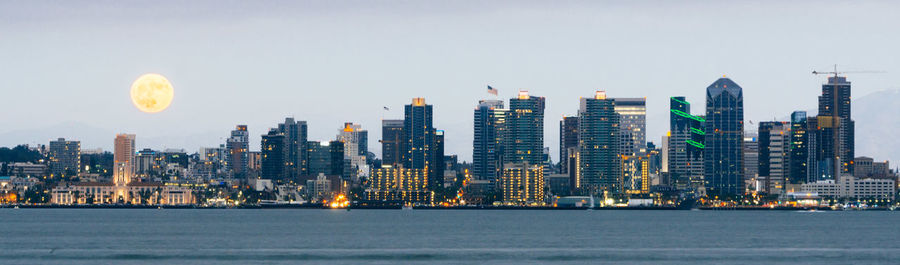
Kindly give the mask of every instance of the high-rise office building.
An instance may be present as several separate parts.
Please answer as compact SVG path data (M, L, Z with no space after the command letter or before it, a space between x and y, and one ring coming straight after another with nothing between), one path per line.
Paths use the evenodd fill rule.
M855 125L851 115L851 83L841 76L828 77L828 83L822 85L822 94L819 98L818 114L817 119L819 143L817 145L817 166L819 178L838 180L840 176L852 174L853 160L855 153Z
M624 155L633 156L641 152L641 150L646 148L646 98L614 98L615 104L615 111L619 116L619 136L620 140L619 149L619 154Z
M278 131L284 135L287 146L285 147L287 155L285 159L285 163L287 167L287 177L293 180L303 176L307 175L307 156L306 152L307 132L307 123L304 121L295 121L294 118L289 117L285 119L284 123L278 124Z
M307 141L308 167L308 174L318 176L319 174L332 175L331 168L331 149L328 142L311 141Z
M807 127L808 117L806 111L796 111L791 114L791 133L789 149L790 154L789 163L789 171L786 182L789 184L801 184L807 180L808 170L809 149Z
M404 120L382 120L382 138L381 142L382 146L382 165L390 165L395 167L401 164L401 145Z
M770 194L779 194L783 193L786 185L789 171L790 159L791 123L787 122L771 121L759 122L759 132L758 143L759 147L758 166L758 190Z
M717 195L744 195L744 186L742 170L743 166L743 136L744 124L742 88L730 79L724 77L717 80L706 89L706 130L704 160L705 177L708 184L707 189L708 194Z
M667 173L666 184L681 190L688 189L697 190L705 186L704 177L704 168L703 164L706 132L704 126L706 119L691 114L691 106L684 97L670 97L670 130L664 139L665 151L665 168Z
M344 146L342 142L338 141L323 142L315 141L308 141L307 146L308 150L309 170L309 175L317 175L322 174L330 176L344 176L344 161L346 160L344 156Z
M444 173L446 169L446 164L444 160L445 144L445 132L442 130L435 130L435 140L432 164L434 168L433 173L432 171L431 176L434 176L434 179L430 179L430 185L433 187L444 187Z
M754 187L758 190L760 189L758 184L759 170L759 157L760 153L758 137L758 132L746 132L744 136L743 149L743 158L744 162L743 171L743 180L746 187Z
M577 148L578 144L578 116L567 116L560 120L560 144L559 149L560 169L560 173L564 174L568 174L571 168L577 165L570 165L570 156L574 156L574 152L570 152L569 148ZM575 186L571 182L570 185Z
M133 165L135 154L135 142L136 136L133 134L117 134L114 143L114 166L113 181L116 186L124 186L129 184L132 179L134 166Z
M481 100L474 111L474 128L472 174L475 180L485 180L495 182L499 179L502 167L501 160L501 140L503 135L506 117L508 110L504 108L503 100Z
M62 176L67 177L71 177L76 175L80 172L81 150L79 141L68 141L63 138L60 138L55 141L49 141L49 154L48 158L49 162L49 169L51 176L58 177Z
M593 98L581 98L580 102L578 127L579 151L578 179L576 188L591 194L601 194L605 192L610 195L624 193L619 148L620 141L619 134L619 116L615 111L615 101L606 97L605 91L598 91Z
M348 122L342 128L338 130L337 140L344 143L344 151L345 159L350 160L350 176L344 176L355 181L356 178L360 176L368 176L369 171L365 153L368 151L361 151L360 148L363 148L362 142L366 140L367 131L362 129L361 125Z
M289 144L286 136L280 130L273 128L267 134L262 135L261 144L261 178L265 179L269 179L283 183L287 183L294 180L290 178Z
M526 163L530 165L543 165L543 127L545 104L545 97L530 96L527 91L520 91L518 97L510 99L510 105L508 114L506 118L505 127L502 144L503 153L502 160L503 163Z
M228 167L235 176L243 176L247 173L249 160L248 154L249 152L249 132L246 125L237 125L235 129L231 131L230 136L226 141L227 158L226 161Z

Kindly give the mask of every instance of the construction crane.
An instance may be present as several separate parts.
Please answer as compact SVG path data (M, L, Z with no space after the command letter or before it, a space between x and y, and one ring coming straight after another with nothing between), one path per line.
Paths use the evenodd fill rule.
M833 65L834 69L833 71L812 71L812 74L817 75L832 75L836 77L837 76L841 74L858 73L887 73L884 71L838 71L837 66L835 63L834 67Z
M853 73L886 73L883 71L838 71L836 63L833 71L812 71L812 74L817 75L832 75L835 79L834 84L828 83L833 86L832 99L832 108L830 117L831 123L829 125L832 129L833 135L832 139L833 145L832 149L833 155L833 177L834 181L839 181L842 171L841 151L839 152L841 144L841 130L840 109L838 88L837 79L838 75ZM852 163L852 161L847 163L849 172L849 167ZM844 159L853 159L852 157Z

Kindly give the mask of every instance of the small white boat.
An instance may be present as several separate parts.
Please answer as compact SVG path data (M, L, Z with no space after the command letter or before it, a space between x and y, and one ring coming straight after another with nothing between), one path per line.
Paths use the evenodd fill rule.
M401 209L404 210L413 210L413 207L410 205L403 205Z

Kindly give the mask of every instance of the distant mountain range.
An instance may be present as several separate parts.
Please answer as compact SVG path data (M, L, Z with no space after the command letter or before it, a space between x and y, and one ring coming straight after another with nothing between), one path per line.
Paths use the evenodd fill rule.
M877 161L889 160L894 162L893 168L898 166L900 161L900 90L884 90L861 97L853 101L853 117L856 122L856 155L872 157ZM0 146L10 147L21 144L46 144L51 140L63 136L72 139L81 140L83 148L102 148L106 150L112 150L114 131L76 122L65 122L53 126L34 129L8 131L0 133ZM155 149L174 148L182 148L189 152L197 151L201 147L214 147L224 143L224 137L228 135L227 131L218 132L213 131L179 136L149 137L138 135L138 148L150 147ZM657 139L659 136L648 136L648 139ZM811 116L817 111L809 111Z
M892 162L891 168L896 168L900 159L900 90L883 90L855 99L852 103L852 115L856 125L856 156L867 156L879 161L887 160Z
M16 130L0 133L0 146L10 147L22 144L36 145L41 144L45 145L61 136L67 139L81 141L82 149L90 149L101 148L107 151L113 151L113 141L116 131L105 129L78 122L65 122L47 127L32 129ZM224 138L229 132L212 132L192 134L177 136L150 137L138 135L137 144L138 149L149 148L160 150L168 148L184 149L190 153L197 151L201 147L215 147L224 143Z

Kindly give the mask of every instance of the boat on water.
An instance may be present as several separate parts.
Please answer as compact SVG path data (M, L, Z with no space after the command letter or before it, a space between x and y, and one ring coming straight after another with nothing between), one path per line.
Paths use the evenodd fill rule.
M587 210L589 211L593 211L595 207L595 203L594 196L591 194L589 202L589 206Z
M413 209L412 205L403 205L401 209L404 210L413 210Z

